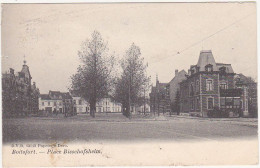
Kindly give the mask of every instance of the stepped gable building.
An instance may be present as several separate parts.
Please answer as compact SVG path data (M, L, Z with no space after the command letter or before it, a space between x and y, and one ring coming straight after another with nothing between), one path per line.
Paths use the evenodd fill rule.
M187 72L183 70L179 72L177 71L179 70L175 70L175 75L173 79L169 82L169 86L170 98L171 107L171 111L177 111L177 110L174 106L176 98L177 93L180 89L180 87L179 83L186 79Z
M152 88L151 92L149 96L150 96L150 107L151 113L157 114L160 115L160 113L164 113L169 112L171 111L170 106L170 87L169 83L160 83L157 75L156 80L156 86Z
M6 72L2 74L2 89L3 115L6 116L30 115L36 114L38 112L39 108L38 109L39 104L38 99L40 92L38 88L36 87L36 83L31 84L32 78L28 65L26 65L26 61L24 61L24 64L21 71L17 73L15 73L14 69L10 68L9 71Z
M234 116L239 115L243 112L243 115L248 115L247 102L247 87L239 87L235 86L234 78L235 74L232 68L231 64L216 63L211 50L202 50L200 54L198 62L196 65L191 65L185 80L180 83L180 111L203 117L207 117L208 111L214 109L212 108L217 107L228 112L230 116Z

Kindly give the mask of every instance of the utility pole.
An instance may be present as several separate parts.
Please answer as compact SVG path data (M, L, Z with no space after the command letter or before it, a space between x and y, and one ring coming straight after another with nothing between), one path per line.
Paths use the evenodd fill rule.
M131 88L130 84L131 86L131 75L130 73L129 87L128 101L129 105L129 117L131 114L131 99L130 95L131 91L130 86Z
M146 92L145 86L146 87L145 85L144 90L144 116L146 113L146 108L145 110L146 106L146 94L145 96Z

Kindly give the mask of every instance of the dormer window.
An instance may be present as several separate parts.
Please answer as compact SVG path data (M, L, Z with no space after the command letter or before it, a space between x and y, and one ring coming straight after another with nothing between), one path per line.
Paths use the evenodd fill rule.
M192 68L191 73L191 75L194 74L194 70Z
M200 68L201 67L196 67L196 71L199 72Z
M219 70L221 73L225 73L226 71L226 67L222 66L224 67L219 68Z
M209 64L205 66L205 70L208 72L212 72L213 70L213 65Z

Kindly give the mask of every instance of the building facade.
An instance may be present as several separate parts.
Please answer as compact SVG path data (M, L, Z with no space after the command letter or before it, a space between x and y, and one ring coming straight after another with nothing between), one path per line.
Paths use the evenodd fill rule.
M108 96L105 97L99 100L96 104L96 112L99 113L121 113L122 111L122 104L117 102L112 98L114 97Z
M51 91L50 90L48 94L41 94L39 98L39 109L51 113L57 113L72 114L76 113L75 111L73 98L72 97L69 92Z
M256 117L258 116L258 112L257 91L257 83L250 77L248 77L240 73L240 74L235 75L235 83L236 87L242 88L245 87L248 89L248 112L251 117ZM245 99L244 101L246 101Z
M240 115L241 112L244 115L248 115L247 89L246 87L236 87L234 79L235 74L232 68L231 64L216 63L212 53L209 49L206 51L201 51L197 65L191 65L185 80L180 83L180 111L183 112L189 113L196 116L207 117L209 112L215 108L218 108L229 112L229 116L233 116Z
M149 94L150 98L150 110L152 114L157 115L168 113L171 111L170 104L170 87L169 83L160 83L158 79L158 77L156 77L156 86L152 87L151 93Z
M74 97L73 95L74 107L74 108L77 113L77 114L84 113L89 113L90 111L90 106L88 102L84 99L80 97Z
M179 83L186 79L186 77L187 73L183 70L179 72L177 71L179 70L175 70L175 75L173 79L169 82L169 87L170 97L171 111L173 112L177 112L177 108L175 106L176 103L175 103L177 92L181 91L180 90L180 86Z
M21 71L17 73L14 72L14 69L10 68L9 71L6 72L2 74L2 90L3 116L13 116L32 115L37 114L38 110L39 110L38 106L39 106L38 98L40 93L39 89L36 87L36 83L31 84L32 80L32 77L30 73L29 66L27 65L25 60Z

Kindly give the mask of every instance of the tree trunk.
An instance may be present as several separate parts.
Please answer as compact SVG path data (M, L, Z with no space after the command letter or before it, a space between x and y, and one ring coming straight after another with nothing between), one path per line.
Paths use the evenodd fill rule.
M95 118L96 106L96 101L92 100L90 104L90 115L94 118Z

